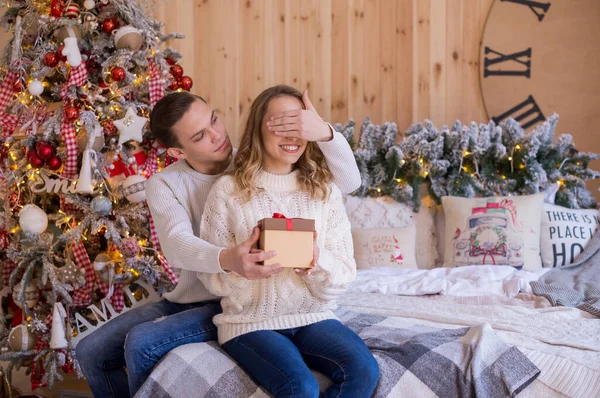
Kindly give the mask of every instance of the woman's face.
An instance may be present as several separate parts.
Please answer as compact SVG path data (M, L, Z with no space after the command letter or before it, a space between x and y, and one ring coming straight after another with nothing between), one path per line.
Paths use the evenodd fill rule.
M266 123L272 116L287 111L298 110L302 109L302 104L298 99L288 96L282 96L271 100L268 106L266 114L262 122L261 130L264 152L263 168L267 171L276 174L286 174L292 171L294 165L305 151L307 144L305 140L277 136L267 128Z

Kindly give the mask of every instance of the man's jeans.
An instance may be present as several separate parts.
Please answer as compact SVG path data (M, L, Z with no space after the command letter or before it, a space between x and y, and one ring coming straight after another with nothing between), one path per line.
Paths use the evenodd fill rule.
M324 398L343 397L369 398L376 386L379 375L379 368L377 362L361 338L338 320L327 320L302 327L276 331L264 330L247 333L226 342L223 346L224 350L240 364L249 375L276 397L319 397L319 385L309 369L314 369L328 376L334 383L325 391Z
M80 341L76 348L76 357L95 397L108 397L119 398L133 396L149 376L153 368L165 354L176 347L186 344L216 340L217 334L212 318L221 311L220 303L214 301L201 303L179 304L164 299L158 302L147 304L129 311L111 320L105 325Z

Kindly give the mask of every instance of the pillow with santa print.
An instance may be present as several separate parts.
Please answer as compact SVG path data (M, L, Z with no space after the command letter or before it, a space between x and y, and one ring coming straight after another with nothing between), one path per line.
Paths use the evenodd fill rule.
M355 258L358 269L363 269L389 266L405 268L417 268L416 253L416 229L414 225L408 225L408 226L396 228L381 228L353 229L352 232Z
M599 223L599 210L595 209L572 209L550 204L545 204L541 227L541 254L543 267L561 267L572 263L576 257L582 252L597 228Z

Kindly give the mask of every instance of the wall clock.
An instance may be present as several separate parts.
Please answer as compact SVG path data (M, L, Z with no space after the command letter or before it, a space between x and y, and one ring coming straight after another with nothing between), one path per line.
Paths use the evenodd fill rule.
M579 147L583 147L582 134L593 135L597 152L600 147L600 0L496 0L492 5L485 25L480 52L480 81L484 103L489 118L497 122L511 116L519 121L524 128L530 128L555 112L560 116L560 131L572 132Z

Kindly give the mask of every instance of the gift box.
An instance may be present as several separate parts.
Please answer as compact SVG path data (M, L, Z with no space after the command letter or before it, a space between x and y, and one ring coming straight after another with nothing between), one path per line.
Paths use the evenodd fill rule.
M270 259L265 261L263 265L269 265L279 263L284 267L295 268L311 268L313 265L313 253L315 221L311 219L287 218L281 214L275 213L272 218L268 218L262 219L259 223L261 230L258 247L266 252L270 251L274 251L278 254Z

